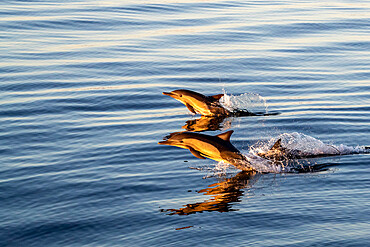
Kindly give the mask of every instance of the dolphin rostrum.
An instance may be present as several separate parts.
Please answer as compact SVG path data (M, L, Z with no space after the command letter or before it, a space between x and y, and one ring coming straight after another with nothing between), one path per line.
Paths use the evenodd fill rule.
M249 171L254 170L250 165L249 167L249 162L245 158L240 152L240 151L233 146L230 141L230 137L234 130L230 130L230 131L214 136L191 132L176 132L169 135L166 140L157 143L163 145L169 145L187 149L196 157L202 159L209 158L218 161L222 161L233 165L237 168L245 171Z
M232 114L229 110L225 109L218 100L224 96L224 94L220 94L211 96L206 96L202 94L188 90L182 89L180 90L175 90L171 92L163 92L164 95L167 95L179 101L185 105L192 113L196 114L198 113L205 116L227 116Z

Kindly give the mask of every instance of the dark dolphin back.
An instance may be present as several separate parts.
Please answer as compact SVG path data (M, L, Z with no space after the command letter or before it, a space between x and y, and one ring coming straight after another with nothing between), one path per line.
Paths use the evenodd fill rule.
M175 90L172 92L180 93L184 95L190 96L195 98L201 101L207 100L208 98L208 97L204 95L194 91L183 89L179 90Z

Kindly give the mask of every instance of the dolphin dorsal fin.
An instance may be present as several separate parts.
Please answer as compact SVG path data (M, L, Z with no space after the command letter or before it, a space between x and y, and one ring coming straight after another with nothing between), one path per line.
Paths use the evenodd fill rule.
M281 139L277 139L279 140L275 142L275 143L270 150L274 150L278 149L278 150L282 148L281 143Z
M235 131L232 130L228 131L224 133L222 133L216 136L219 137L219 138L224 140L226 141L230 141L230 138L232 134L232 133Z
M218 100L224 96L224 94L220 94L216 95L210 96L211 97L217 100Z

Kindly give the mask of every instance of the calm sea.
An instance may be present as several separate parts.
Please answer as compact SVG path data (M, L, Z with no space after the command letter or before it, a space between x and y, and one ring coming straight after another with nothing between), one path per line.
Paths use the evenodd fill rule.
M251 145L270 140L282 134L297 133L334 145L361 146L370 144L370 3L366 1L339 0L319 1L136 0L34 1L2 0L0 7L0 246L368 246L370 242L370 154L360 154L316 159L312 162L326 169L308 173L241 173L237 170L209 159L198 160L188 150L156 144L167 135L193 125L201 116L192 114L181 104L161 92L183 88L209 95L219 94L225 91L228 95L257 94L265 101L268 111L279 115L230 118L202 129L204 134L215 135L228 130L235 130L231 140L234 146L247 154Z

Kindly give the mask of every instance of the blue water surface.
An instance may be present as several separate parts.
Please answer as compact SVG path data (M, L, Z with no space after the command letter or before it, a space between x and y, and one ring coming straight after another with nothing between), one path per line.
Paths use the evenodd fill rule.
M256 93L265 99L269 111L280 115L228 118L215 129L206 129L203 133L213 135L232 129L234 133L231 140L234 146L246 153L250 146L285 133L299 132L330 144L356 146L370 145L370 5L365 1L312 1L144 0L28 1L4 0L0 5L0 246L296 246L367 246L370 242L370 155L362 154L315 159L313 163L327 167L317 172L305 173L244 173L230 167L221 169L217 161L196 159L188 150L156 144L170 133L184 130L187 121L201 118L192 115L183 105L161 93L181 88L197 91L206 95Z

